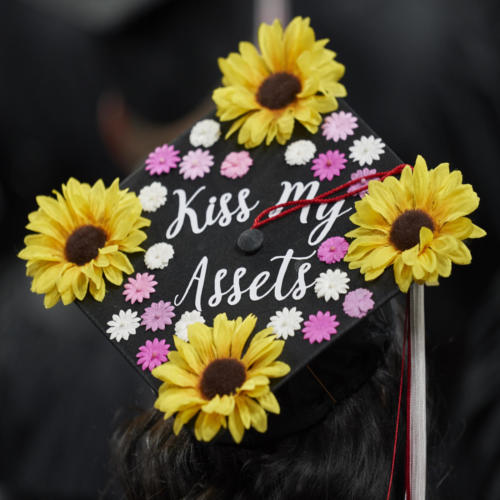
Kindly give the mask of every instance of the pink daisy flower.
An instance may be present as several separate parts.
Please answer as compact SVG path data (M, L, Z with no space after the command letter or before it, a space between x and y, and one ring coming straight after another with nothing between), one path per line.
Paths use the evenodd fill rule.
M145 169L152 175L158 175L170 172L171 169L177 168L177 165L180 160L179 153L172 145L164 144L163 146L157 147L154 151L150 153L146 161L146 165Z
M198 147L198 149L190 151L183 157L180 166L180 174L183 175L184 179L189 179L194 180L195 178L202 177L210 171L210 167L214 164L213 157L208 150L204 150Z
M314 173L314 177L319 177L320 181L326 179L330 182L334 176L338 176L341 170L345 168L345 164L347 160L344 153L342 153L338 150L334 151L327 151L325 154L321 153L318 157L314 159L311 169Z
M172 324L172 318L175 317L174 307L171 302L158 301L160 302L153 302L150 306L146 308L144 312L141 316L142 320L141 325L146 326L146 331L151 329L154 333L157 329L164 330L166 325Z
M317 254L320 261L330 264L341 261L344 257L347 252L349 245L345 238L339 236L335 236L329 238L322 243L318 249Z
M324 122L322 125L322 133L325 138L337 142L339 139L346 140L348 135L354 135L354 129L358 127L357 118L351 114L353 113L340 111L341 112L335 112L325 118Z
M340 324L336 320L336 315L331 315L328 311L324 313L319 310L316 315L310 315L308 320L305 321L302 330L305 339L309 340L311 344L315 342L321 342L324 340L330 340L331 335L336 334L337 330L336 327Z
M253 163L252 159L247 151L242 151L240 152L232 152L227 155L221 165L220 173L224 176L233 179L242 177L248 173L250 167Z
M166 341L163 339L159 341L156 337L152 341L147 339L145 345L139 347L139 351L136 356L138 359L137 364L142 366L143 371L147 369L151 371L156 367L168 361L167 356L169 352L170 344L166 344Z
M369 180L366 180L366 176L376 173L376 169L362 168L351 174L351 180L355 180L359 179L359 182L355 183L348 188L347 192L350 193L356 191L356 190L364 187L365 189L357 194L362 198L365 196L367 192ZM378 180L376 179L370 179L373 180Z
M150 294L155 292L155 287L158 283L155 281L155 277L153 274L143 273L137 273L135 278L131 277L128 278L128 282L124 286L125 290L123 292L126 301L130 301L132 305L136 302L142 303L143 299L150 299Z
M365 288L358 288L348 293L344 300L343 307L344 311L349 317L362 318L374 307L374 302L372 299L373 293Z

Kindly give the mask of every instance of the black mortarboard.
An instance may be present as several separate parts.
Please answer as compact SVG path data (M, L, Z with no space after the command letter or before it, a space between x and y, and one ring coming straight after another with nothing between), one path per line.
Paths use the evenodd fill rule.
M279 407L271 392L287 394L279 421L270 428L272 438L314 423L328 408L315 400L311 384L334 401L357 389L376 368L388 336L362 319L414 282L432 283L449 274L451 262L465 264L470 257L462 239L483 235L465 216L477 206L476 194L443 164L430 173L420 157L413 173L342 99L346 91L338 81L344 70L322 41L316 41L307 19L295 18L283 34L279 22L259 29L260 56L250 43L240 44L239 52L219 61L224 85L213 93L218 111L199 122L172 144L161 145L147 157L146 164L120 185L130 192L119 194L115 183L107 192L99 182L93 187L71 180L62 192L68 201L63 216L54 216L54 203L42 198L28 228L38 232L46 229L46 218L56 218L62 228L73 215L79 222L60 250L60 267L47 277L36 277L50 267L49 240L32 238L20 255L27 260L34 291L46 294L46 305L83 298L88 287L91 295L81 301L81 308L155 390L162 384L156 406L167 415L176 414L175 432L196 416L195 436L207 442L226 425L236 441L241 441L244 428L267 429L266 410L276 413ZM298 399L312 409L302 420L292 408ZM132 274L121 286L104 287L103 278L120 285L123 271ZM68 262L78 264L73 276L67 274ZM445 199L448 208L435 209ZM394 273L383 271L394 263ZM390 175L402 174L401 183ZM146 253L136 253L140 244Z

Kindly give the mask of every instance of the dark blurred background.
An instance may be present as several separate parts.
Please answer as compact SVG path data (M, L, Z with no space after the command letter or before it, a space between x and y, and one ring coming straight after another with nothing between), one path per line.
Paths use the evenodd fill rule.
M2 234L0 281L0 500L116 498L120 494L108 485L108 441L120 409L150 406L154 396L75 306L44 310L41 297L30 294L23 263L14 258L22 246L27 214L35 208L35 196L59 187L71 176L90 183L102 177L107 183L134 170L155 146L167 142L211 109L210 94L221 78L215 59L237 49L238 40L252 40L257 23L280 15L285 23L294 15L310 16L318 38L326 37L347 69L345 79L349 102L404 161L412 163L420 152L432 167L445 160L461 170L482 198L475 222L488 231L488 238L472 242L473 266L455 268L452 277L426 290L429 386L436 402L434 407L443 471L439 486L443 499L500 499L500 275L497 261L500 226L496 204L500 186L500 58L499 3L492 0L353 0L349 2L262 0L258 1L136 0L1 0L0 7L0 219Z

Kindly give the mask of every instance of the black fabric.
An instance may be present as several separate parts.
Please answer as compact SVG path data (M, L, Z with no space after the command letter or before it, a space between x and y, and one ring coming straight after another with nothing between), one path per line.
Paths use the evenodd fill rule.
M262 248L251 256L237 249L237 241L242 231L250 227L254 218L263 210L278 203L290 186L302 186L300 198L312 197L350 180L350 175L360 167L351 160L332 182L316 180L308 165L290 166L285 161L284 155L288 145L260 146L249 151L254 163L247 175L240 179L227 179L219 174L220 164L229 152L241 150L234 136L227 140L221 139L209 149L214 158L214 165L209 174L199 180L184 180L176 169L160 176L151 176L141 167L121 185L139 193L142 187L155 181L163 184L168 190L167 203L154 213L146 213L153 224L145 230L149 238L142 244L145 249L158 242L166 241L173 245L176 254L164 270L149 271L145 266L143 254L131 255L131 261L136 272L152 272L158 282L155 293L141 304L126 302L122 287L110 286L103 303L98 303L88 296L80 305L104 333L108 322L121 309L131 308L141 314L152 301L170 301L176 306L174 322L186 311L199 310L209 326L218 313L226 313L230 319L253 313L258 319L256 331L266 327L270 317L281 308L295 306L303 312L304 320L320 311L329 311L336 316L340 324L331 340L310 344L300 331L286 340L281 359L292 367L291 375L275 381L272 388L277 388L356 325L359 320L344 313L342 306L344 295L338 301L319 299L314 292L314 282L317 276L328 269L340 268L348 273L350 291L362 286L372 291L376 309L397 293L391 269L373 282L367 283L358 270L349 271L346 263L326 264L318 259L316 252L322 241L331 236L342 236L355 226L349 221L357 196L336 203L306 208L261 227L264 238ZM136 365L136 355L140 346L153 337L164 338L173 347L174 324L164 331L147 332L142 325L127 341L111 341L153 387L158 387L159 381ZM313 140L318 153L337 148L349 156L348 148L355 138L374 134L360 118L359 127L351 139L335 143L325 140L320 131L313 136L297 124L291 141L302 139ZM370 166L378 171L390 170L403 162L386 146L385 153ZM226 269L226 277L220 281L222 296L216 305L214 278L220 269ZM183 156L191 149L188 131L174 143ZM348 105L342 100L339 110L350 111ZM224 124L223 135L230 125ZM209 226L210 219L219 221ZM265 281L259 286L259 276ZM240 272L241 278L232 282ZM238 288L242 294L238 301Z

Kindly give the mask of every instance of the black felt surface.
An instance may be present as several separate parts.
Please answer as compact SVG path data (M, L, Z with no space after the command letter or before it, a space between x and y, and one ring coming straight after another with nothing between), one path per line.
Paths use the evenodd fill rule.
M316 252L322 241L331 236L342 236L354 226L349 220L358 196L341 202L303 209L260 228L264 235L263 245L257 253L249 256L237 248L236 243L241 233L250 227L254 219L262 210L279 202L284 189L300 181L305 188L302 193L294 192L300 198L311 198L349 180L352 173L365 166L384 172L403 162L387 147L380 160L362 167L349 158L349 148L355 139L375 133L358 117L358 128L344 141L327 141L319 131L313 136L296 123L293 138L285 145L260 146L249 151L254 162L248 174L240 179L229 179L220 175L220 166L228 152L244 150L237 144L236 134L228 140L222 138L209 149L215 160L210 173L197 180L184 180L177 169L161 176L152 176L141 167L121 184L138 193L143 186L159 181L168 189L167 203L154 213L144 213L153 221L142 248L165 241L173 245L175 254L165 269L151 271L146 268L143 254L132 254L130 258L136 272L151 272L159 283L150 299L131 305L122 294L124 288L108 284L104 302L98 303L88 296L80 306L106 336L107 323L118 310L129 308L141 315L150 303L162 300L175 304L175 321L163 331L150 332L140 325L136 334L113 344L145 378L150 385L157 387L160 382L136 365L136 354L147 339L164 338L174 348L173 336L175 323L185 311L199 309L209 326L217 314L225 311L230 319L252 313L258 317L256 332L265 327L277 310L295 306L303 313L304 320L319 311L331 311L340 323L330 341L310 344L300 331L287 339L281 359L291 365L293 372L301 369L313 358L348 332L359 320L346 315L342 309L343 294L338 301L318 299L314 291L314 280L322 272L339 267L348 273L351 291L359 287L371 288L377 308L397 293L391 269L374 282L366 283L358 270L349 271L346 263L326 264L317 259ZM312 162L301 166L289 166L283 158L287 145L298 139L311 139L317 146L317 153L338 149L348 157L346 168L332 181L319 181L310 169ZM174 143L182 156L194 148L190 145L188 131ZM214 282L217 272L226 276L220 281L221 297L215 295ZM287 380L289 376L273 382L275 390ZM345 102L341 101L339 110L352 111ZM305 294L298 283L302 280L307 287ZM182 199L188 200L182 217ZM223 136L229 124L222 124Z

